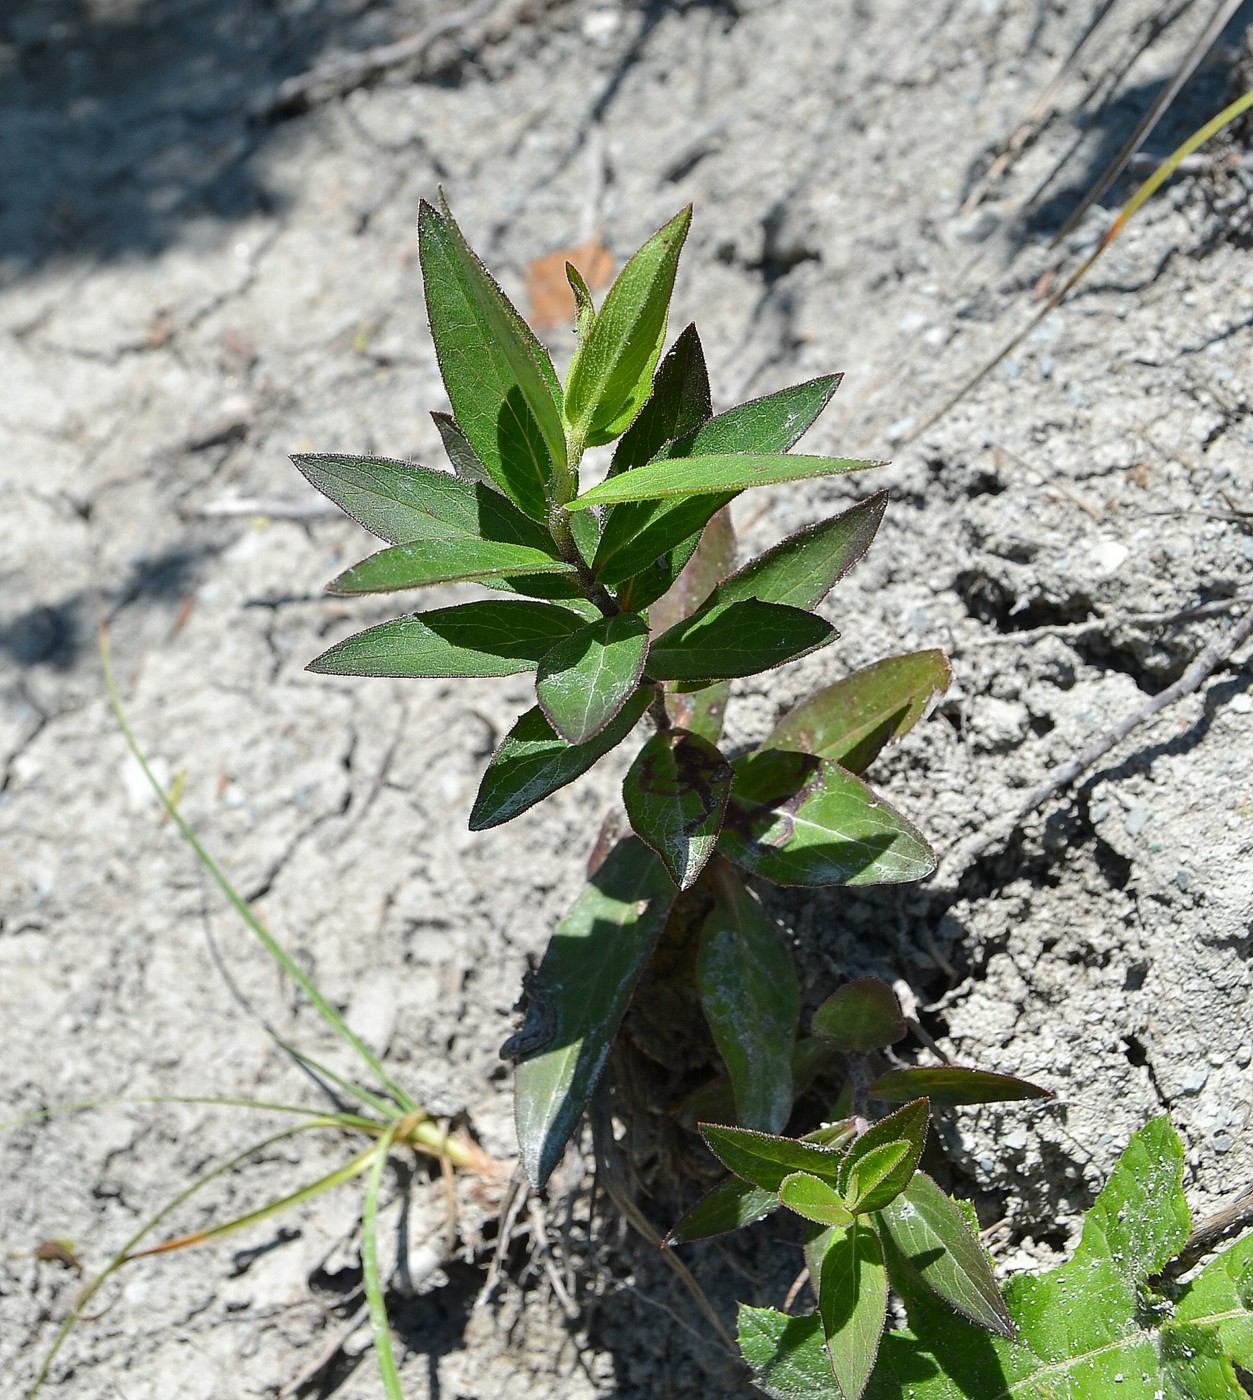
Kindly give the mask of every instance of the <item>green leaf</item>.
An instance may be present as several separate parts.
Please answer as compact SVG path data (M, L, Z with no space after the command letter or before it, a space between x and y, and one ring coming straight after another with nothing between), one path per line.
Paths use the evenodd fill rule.
M817 767L791 796L756 806L738 801L740 765L719 844L723 854L751 872L779 884L813 886L831 884L866 885L899 883L922 879L934 869L935 857L917 830L864 783L834 764L810 759Z
M609 476L649 462L668 443L696 428L710 417L712 408L709 380L701 344L694 324L689 324L680 334L659 365L650 394L634 421L621 437L615 449Z
M893 1141L862 1151L853 1163L847 1163L843 1189L850 1209L859 1215L873 1212L883 1208L900 1195L916 1167L917 1157L908 1141Z
M612 441L630 424L648 395L649 383L664 337L679 256L690 225L692 211L690 204L648 241L623 268L586 333L581 335L567 378L565 417L574 438L591 445Z
M419 252L429 319L437 357L457 423L495 485L536 521L545 519L554 473L565 471L566 459L560 388L545 350L472 251L446 208L438 211L423 200L418 219Z
M660 680L705 681L745 676L768 670L806 654L834 640L839 635L829 623L803 610L752 600L706 606L657 637L652 644L647 668L649 676Z
M482 581L502 577L545 573L573 575L572 565L527 546L450 535L442 538L428 538L397 545L373 555L339 575L327 585L327 591L339 595L389 592L447 582Z
M341 641L310 663L305 669L320 674L389 677L481 677L510 675L534 669L555 644L584 626L584 618L571 609L543 602L482 600L389 621Z
M884 466L885 462L784 454L742 454L736 453L656 461L608 479L584 492L568 504L571 510L587 509L594 506L705 493L724 493L823 477Z
M716 595L718 601L733 601L753 597L769 602L786 604L812 610L862 557L872 541L883 515L890 493L882 491L835 517L792 535L756 559L721 584Z
M844 1400L860 1400L873 1372L886 1319L888 1300L888 1280L881 1244L870 1221L859 1219L847 1228L834 1229L822 1253L820 1274L816 1283L823 1334L832 1369Z
M971 1231L958 1206L924 1173L918 1171L903 1192L877 1215L894 1246L907 1259L929 1289L968 1318L1001 1337L1014 1337L1015 1331L981 1243Z
M571 633L552 648L539 663L536 689L540 708L556 733L569 744L580 745L599 734L620 711L639 683L648 649L648 622L641 616L623 613L611 618L601 618Z
M711 517L701 533L698 545L667 592L649 608L649 621L655 632L662 633L695 613L736 566L736 538L729 510L721 509Z
M786 1126L793 1105L792 1060L799 1014L800 992L793 961L755 898L729 866L720 863L713 873L714 906L704 922L700 936L697 971L702 1006L730 1076L740 1125L777 1135Z
M964 1105L1049 1098L1051 1093L1028 1081L1009 1075L954 1066L934 1067L913 1067L889 1071L877 1078L866 1091L869 1098L891 1102L904 1102L925 1094L935 1104Z
M759 1309L740 1305L738 1313L738 1340L741 1352L752 1373L755 1384L773 1400L846 1400L835 1379L829 1354L826 1350L821 1318L818 1314L794 1317L771 1309ZM899 1400L905 1400L905 1391L900 1391Z
M586 338L595 319L595 309L593 297L582 275L572 262L566 261L565 266L566 277L574 298L576 315L576 334L580 341Z
M522 715L498 748L483 777L469 821L470 830L483 830L506 822L585 773L597 760L625 739L646 711L651 696L641 689L631 696L613 721L594 738L581 745L569 745L556 734L537 706Z
M836 1190L818 1178L804 1172L795 1172L784 1178L780 1185L778 1195L780 1204L807 1220L827 1226L845 1227L853 1223L854 1218Z
M837 1182L844 1154L809 1143L731 1126L699 1124L699 1130L713 1153L736 1176L764 1190L777 1193L784 1178L795 1172L806 1172L832 1184Z
M555 558L555 550L548 532L498 493L484 485L410 463L381 458L332 454L297 454L291 460L310 483L364 527L392 545L421 540L441 540L456 536L527 546Z
M606 584L630 582L623 595L633 609L643 607L666 591L683 567L697 535L706 522L738 495L737 490L687 499L628 502L610 508L594 567ZM660 460L731 453L786 453L807 430L837 388L840 376L826 376L739 406L698 425L685 426L677 440L657 444L656 456ZM701 406L708 399L706 378ZM632 457L631 466L639 466L643 459Z
M537 992L546 998L552 1025L550 1044L521 1062L516 1073L515 1116L522 1164L532 1188L540 1189L558 1162L602 1071L623 1014L670 911L676 891L658 860L639 842L629 838L614 846L553 936L537 974Z
M813 1015L811 1026L813 1033L826 1039L835 1049L862 1054L884 1049L903 1038L907 1030L898 1000L890 987L878 977L863 977L845 984L823 1002Z
M1224 1349L1243 1370L1253 1371L1253 1235L1249 1235L1211 1260L1196 1278L1187 1285L1176 1306L1175 1317L1179 1323L1196 1323L1215 1327Z
M911 1182L925 1144L929 1118L929 1102L920 1098L873 1124L849 1146L839 1185L846 1197L861 1196L856 1208L860 1214L872 1212L885 1207ZM898 1155L895 1163L873 1183L871 1179L887 1157L879 1157L868 1167L864 1164L884 1147L897 1147L902 1140L908 1145L908 1152ZM851 1179L856 1168L858 1179L856 1184Z
M1151 1291L1145 1270L1158 1268L1187 1239L1188 1217L1181 1187L1182 1148L1167 1119L1151 1122L1132 1142L1086 1221L1082 1239L1073 1260L1039 1275L1017 1275L1006 1288L1005 1303L1020 1336L1016 1343L989 1336L932 1302L912 1268L888 1249L891 1278L909 1310L910 1332L888 1334L869 1396L876 1400L1049 1400L1244 1400L1226 1349L1235 1354L1253 1319L1248 1299L1215 1286L1217 1271L1202 1291L1199 1286L1217 1260L1183 1293L1175 1310ZM1234 1271L1246 1266L1253 1248L1247 1240L1236 1247Z
M451 415L441 412L432 412L431 417L440 435L447 456L457 476L466 481L492 485L492 480L466 437Z
M945 692L951 680L951 669L942 651L931 650L888 658L848 676L810 697L782 718L761 748L795 750L828 758L855 773L863 772L886 744L902 737L928 712L934 700Z
M737 1177L733 1176L722 1181L685 1214L669 1233L664 1242L665 1247L711 1238L754 1223L774 1212L780 1206L777 1193L761 1189Z
M636 833L658 853L679 889L690 889L714 851L730 791L732 768L715 746L695 735L675 729L656 733L639 752L624 781L623 793L627 814Z

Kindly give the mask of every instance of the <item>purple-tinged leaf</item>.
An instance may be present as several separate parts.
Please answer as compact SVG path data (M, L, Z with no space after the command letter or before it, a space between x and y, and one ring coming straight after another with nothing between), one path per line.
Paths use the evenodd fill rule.
M783 1179L794 1172L807 1172L834 1185L838 1180L843 1153L805 1142L730 1126L699 1124L699 1129L714 1155L735 1175L763 1189L776 1194Z
M877 1078L866 1091L870 1098L890 1102L904 1102L924 1095L937 1105L967 1105L1051 1098L1049 1091L1019 1077L955 1066L911 1067L889 1071Z
M774 1212L779 1206L778 1194L757 1187L733 1175L717 1185L682 1217L665 1238L663 1248L715 1237L756 1222Z
M731 767L716 747L697 736L677 729L656 733L641 749L624 780L623 793L627 814L636 833L657 852L680 890L692 886L714 851L730 791Z
M837 989L814 1013L811 1023L812 1032L827 1041L834 1049L862 1054L884 1049L902 1039L908 1033L898 1000L890 987L879 978L870 976L853 980Z

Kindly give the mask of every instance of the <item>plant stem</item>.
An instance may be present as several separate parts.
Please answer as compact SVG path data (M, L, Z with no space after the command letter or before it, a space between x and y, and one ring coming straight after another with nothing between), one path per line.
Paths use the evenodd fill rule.
M584 450L584 443L577 438L567 437L567 466L555 474L548 516L549 531L562 559L575 567L580 587L588 599L609 619L620 612L617 602L598 580L579 550L570 525L570 514L566 507L578 492L578 469Z
M659 682L655 682L655 696L650 704L648 713L659 733L666 732L672 728L671 718L666 708L664 686Z

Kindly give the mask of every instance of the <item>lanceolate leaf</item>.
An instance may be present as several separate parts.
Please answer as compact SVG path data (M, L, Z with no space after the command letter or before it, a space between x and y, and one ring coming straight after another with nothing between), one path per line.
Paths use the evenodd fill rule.
M876 1216L894 1245L918 1273L926 1287L971 1320L1002 1337L1014 1337L1015 1331L982 1246L970 1229L958 1206L924 1173L918 1172L902 1194Z
M815 607L864 554L873 539L890 494L884 490L834 518L790 536L719 585L717 601L732 601L751 597L808 609Z
M756 1222L779 1208L778 1193L759 1188L733 1175L721 1182L685 1214L670 1232L664 1242L666 1247L714 1237Z
M564 470L566 464L560 388L546 352L471 249L446 208L439 212L424 201L418 214L419 252L431 330L439 363L457 422L494 483L531 517L544 520L554 470Z
M381 458L328 454L297 454L291 459L310 483L371 532L391 544L459 536L526 546L553 556L555 549L546 529L522 513L511 502L484 485L410 463Z
M462 431L451 415L441 412L432 412L431 417L440 434L447 455L456 475L466 481L491 484L492 480Z
M539 1189L555 1167L599 1077L632 992L669 913L675 892L659 861L639 842L630 838L614 846L552 938L537 974L537 994L546 998L552 1031L549 1043L521 1063L517 1069L515 1113L522 1165L533 1188Z
M799 1013L800 993L793 961L754 896L729 866L719 864L712 881L715 903L701 930L697 972L702 1006L731 1078L740 1125L773 1134L782 1133L792 1109L792 1058Z
M644 570L659 576L660 582L649 578L647 597L642 589L643 581L631 584L632 607L642 607L667 589L688 556L673 560L670 552L681 553L681 546L739 492L734 490L685 500L648 500L617 505L608 512L605 529L595 563L596 571L608 583L621 582ZM691 428L675 440L658 446L657 460L698 457L731 453L783 453L792 448L825 406L838 385L840 376L825 376L745 404Z
M562 739L573 745L582 744L601 732L619 712L640 681L648 646L648 622L641 616L625 613L591 622L558 642L539 664L537 679L537 698L546 718Z
M846 1164L843 1188L850 1209L860 1214L866 1214L885 1207L901 1193L913 1173L917 1161L911 1144L904 1140L884 1143L860 1152L854 1161Z
M854 773L862 773L886 744L904 735L922 718L951 682L951 670L942 651L932 650L891 657L852 674L813 695L786 715L763 743L762 748L795 750L829 758Z
M695 735L675 729L656 733L639 752L626 777L622 791L627 813L634 831L657 852L680 890L692 886L713 852L731 788L731 768L716 747Z
M701 681L746 676L772 668L823 646L838 636L831 624L803 610L752 600L705 607L656 638L651 648L647 670L651 677L662 680Z
M820 1275L816 1282L821 1322L828 1356L844 1400L861 1400L875 1365L886 1318L888 1299L888 1278L881 1245L872 1225L861 1218L846 1229L833 1229L821 1257Z
M865 1091L871 1099L890 1102L904 1102L925 1094L934 1104L965 1105L1050 1098L1049 1091L1016 1076L954 1066L936 1066L891 1070L878 1077Z
M836 1185L843 1158L843 1153L805 1142L729 1126L699 1124L699 1128L712 1152L735 1175L762 1189L777 1193L784 1178L796 1172L805 1172Z
M740 805L734 786L720 842L721 852L751 872L784 885L863 885L897 883L919 880L934 870L935 856L914 827L861 781L832 763L819 762L817 769L792 796L758 806Z
M692 218L689 205L647 242L623 268L586 333L581 335L567 380L565 415L574 436L590 445L613 440L635 416L648 394L649 380L664 337L679 255Z
M480 581L517 575L550 574L573 574L573 568L561 560L530 547L457 535L416 540L381 551L342 573L327 586L327 592L342 595L389 592L447 582Z
M884 1049L902 1039L907 1032L899 1003L892 989L878 977L857 978L839 988L813 1013L811 1030L829 1042L834 1049L863 1054Z
M925 1144L929 1117L929 1102L921 1098L876 1122L849 1146L840 1179L840 1187L847 1195L853 1188L852 1175L855 1170L858 1176L857 1188L863 1198L856 1207L862 1212L872 1212L889 1204L912 1180ZM879 1177L871 1193L871 1178L886 1159L880 1157L870 1172L863 1168L863 1163L883 1148L897 1145L902 1141L907 1142L909 1151L896 1155L896 1160L888 1171Z
M525 713L505 737L484 774L469 822L470 830L483 830L506 822L585 773L598 759L625 739L646 711L650 697L646 690L638 690L630 697L617 716L596 737L580 745L569 745L556 734L537 706Z
M650 500L701 493L724 493L869 469L886 464L882 462L784 454L725 454L657 461L607 480L583 493L570 503L571 510L630 501Z
M650 394L636 418L620 439L615 449L609 476L636 467L652 459L669 442L693 430L710 417L712 410L709 380L701 344L694 324L689 324L680 334L659 365Z
M555 643L584 627L585 619L569 608L541 602L483 600L386 622L341 641L310 663L306 670L322 674L386 677L473 677L510 675L534 669Z

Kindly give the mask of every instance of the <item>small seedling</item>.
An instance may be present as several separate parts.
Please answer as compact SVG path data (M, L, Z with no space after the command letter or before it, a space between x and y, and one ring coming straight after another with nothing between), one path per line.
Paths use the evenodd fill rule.
M739 568L727 506L745 489L862 471L879 463L793 453L841 382L832 373L715 415L699 336L689 325L662 358L671 294L692 211L683 209L628 262L599 308L571 266L579 342L563 386L544 349L479 261L443 202L419 213L419 251L431 331L453 414L434 415L454 472L374 457L308 453L293 460L308 480L389 546L338 576L329 590L347 596L461 582L503 593L384 622L334 645L308 667L325 675L476 678L534 672L535 698L490 759L469 818L476 831L505 823L583 774L646 721L652 729L627 771L621 796L633 834L611 845L526 986L527 1022L505 1047L516 1063L516 1118L522 1166L535 1187L548 1179L588 1103L640 979L661 937L695 938L699 1006L726 1067L732 1126L703 1128L707 1144L735 1176L685 1218L670 1242L698 1239L785 1207L815 1226L809 1246L829 1369L846 1400L858 1400L872 1372L887 1309L887 1249L902 1251L932 1289L997 1334L1013 1333L985 1256L956 1205L918 1167L931 1097L949 1103L1039 1094L1021 1081L959 1069L867 1068L906 1028L890 989L871 978L843 989L818 1011L810 1038L797 1042L800 993L794 965L743 875L798 886L893 884L923 878L936 863L923 835L860 777L885 745L913 728L949 683L948 663L937 650L889 658L812 695L785 716L756 750L733 759L718 748L731 680L770 670L831 643L838 633L817 608L871 544L887 503L885 491L790 537ZM821 1069L845 1063L851 1107L840 1123L811 1140L782 1137L800 1093ZM586 448L616 444L605 480L585 487L578 475ZM872 1127L864 1106L874 1098L910 1102Z

